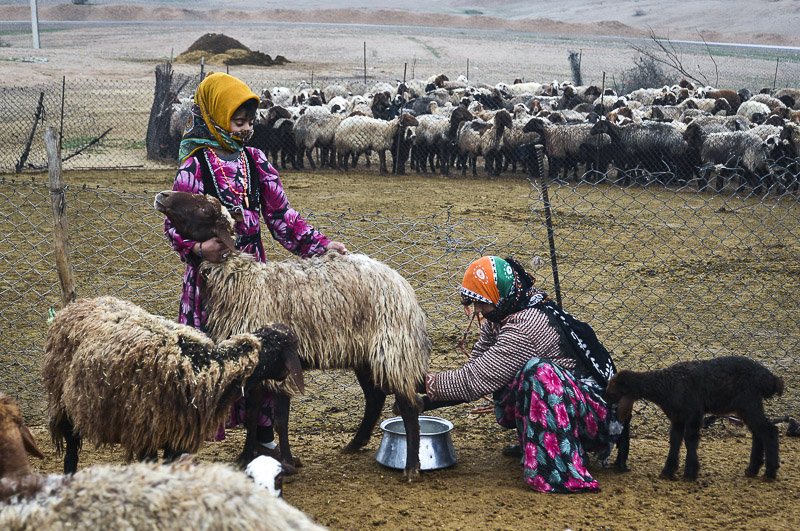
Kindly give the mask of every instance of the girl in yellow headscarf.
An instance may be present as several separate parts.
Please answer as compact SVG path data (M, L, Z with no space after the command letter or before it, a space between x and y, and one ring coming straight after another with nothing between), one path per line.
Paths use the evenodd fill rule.
M346 254L344 243L332 241L305 221L290 205L277 172L260 149L245 146L252 135L259 99L243 81L224 73L214 73L207 76L196 89L190 121L181 141L179 152L180 163L172 190L215 196L231 213L237 213L235 249L253 255L259 262L266 262L266 257L261 237L261 217L268 226L270 234L289 251L302 257L321 255L329 250ZM219 238L197 241L182 237L166 218L165 235L186 265L178 321L203 330L207 321L201 294L201 279L198 266L204 260L219 262L225 259L229 250ZM262 408L258 437L267 450L274 450L271 402L270 396ZM234 406L229 426L239 425L244 419L244 402L240 399ZM224 428L217 437L224 438Z

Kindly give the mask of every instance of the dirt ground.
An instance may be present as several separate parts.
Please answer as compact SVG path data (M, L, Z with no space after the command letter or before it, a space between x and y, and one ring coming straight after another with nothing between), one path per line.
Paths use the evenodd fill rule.
M742 428L724 426L705 433L699 448L701 471L697 482L669 481L658 478L668 447L666 437L633 439L631 448L629 472L621 474L592 463L589 470L601 483L600 493L564 495L534 493L521 480L521 467L513 458L502 456L501 449L513 439L513 432L501 431L490 416L457 415L441 410L455 425L452 435L458 461L453 468L423 472L420 483L405 483L400 472L380 466L374 459L380 440L379 432L360 454L342 454L338 451L349 439L348 434L292 435L295 452L306 465L284 483L285 499L331 529L352 530L377 529L393 530L400 529L494 530L520 529L575 530L673 530L700 529L785 530L795 528L800 514L800 438L780 437L782 467L777 481L772 482L744 477L750 446L749 434ZM233 462L243 443L243 433L233 430L226 441L207 444L200 453L203 460ZM121 452L85 446L81 454L81 467L98 462L123 462ZM62 463L47 443L42 445L47 458L34 464L43 471L58 472ZM33 430L38 441L47 441L47 433L42 429Z

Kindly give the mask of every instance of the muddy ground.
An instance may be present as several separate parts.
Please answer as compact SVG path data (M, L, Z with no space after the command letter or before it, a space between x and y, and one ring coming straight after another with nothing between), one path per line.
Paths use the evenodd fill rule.
M312 374L307 397L294 408L291 442L306 466L284 486L287 500L332 529L776 529L793 529L800 517L800 439L781 436L782 467L775 483L744 477L750 447L748 431L728 423L706 430L700 446L701 472L697 482L667 481L658 478L668 448L663 414L652 409L638 409L628 474L591 466L603 489L598 494L552 495L534 493L522 483L520 464L500 453L514 434L500 429L490 415L473 415L464 407L440 410L439 414L453 422L458 464L450 469L423 473L422 482L406 485L399 472L381 467L374 458L381 438L378 428L366 450L354 455L340 455L362 411L352 377L345 374L327 382ZM628 189L602 185L551 189L568 307L581 309L615 353L621 367L662 366L674 358L705 357L749 348L787 378L787 396L770 404L772 413L796 412L797 367L789 358L779 357L778 342L797 342L792 312L796 306L797 238L790 233L797 220L797 200L764 203L759 199L716 196L691 191ZM466 324L453 291L462 267L478 252L514 249L547 257L538 192L521 176L493 180L411 176L393 177L324 171L311 174L287 171L283 180L292 203L303 211L313 208L315 224L359 250L377 254L409 277L431 317L435 368L457 366L463 358L455 344ZM170 186L171 172L68 173L77 258L79 262L78 293L111 292L136 300L152 311L170 315L177 297L178 271L159 233L159 219L150 212L151 191ZM243 444L242 432L233 430L227 441L205 445L201 458L231 463ZM95 449L88 442L81 455L81 466L123 460L119 449ZM683 305L687 293L698 293L719 319L682 320L680 314L697 311L696 305ZM41 423L33 431L48 456L35 467L53 473L61 467ZM39 214L35 201L18 204L18 228ZM448 223L463 224L447 244L433 240ZM84 181L128 192L83 193L78 185ZM98 252L90 228L101 227L113 238ZM750 298L728 298L731 284L752 288ZM160 296L146 291L149 273L157 273ZM543 288L553 288L547 268L536 273ZM22 264L23 242L5 250ZM120 246L140 233L139 250ZM453 257L441 245L461 245ZM440 261L447 264L448 275L435 268ZM741 323L740 309L754 322ZM109 265L99 257L119 256ZM30 309L12 306L22 317ZM747 330L758 325L756 339ZM42 398L35 389L28 399Z

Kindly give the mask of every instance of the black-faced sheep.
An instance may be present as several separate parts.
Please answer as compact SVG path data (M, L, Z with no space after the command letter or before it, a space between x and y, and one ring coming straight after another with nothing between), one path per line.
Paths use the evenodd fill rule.
M686 129L684 136L688 144L695 152L699 162L702 166L699 171L700 189L704 190L707 186L709 173L715 165L720 167L716 182L716 191L721 191L724 186L724 179L734 172L740 171L742 184L746 182L752 187L755 193L761 193L765 184L770 185L771 173L769 162L777 142L774 138L763 140L758 136L748 131L713 133L708 134L699 126L692 122Z
M242 473L221 464L196 462L188 455L167 466L154 464L112 465L93 466L68 476L31 474L26 450L32 455L43 457L19 416L19 410L14 401L0 393L0 475L0 529L16 530L105 529L168 529L247 530L323 530L303 513L276 496L278 492L268 470L267 476L254 482Z
M99 444L121 444L129 458L152 458L163 448L166 458L196 451L225 420L237 395L244 393L247 404L248 432L255 432L256 412L265 391L264 384L267 379L283 380L290 374L297 387L302 388L302 374L297 351L297 337L285 325L264 325L254 334L241 334L216 344L200 331L149 313L134 304L111 297L76 300L57 313L47 337L43 367L44 384L47 392L51 435L58 452L66 440L64 467L66 474L76 471L82 437ZM239 457L242 463L251 460L256 450L251 441Z
M763 400L783 393L784 381L758 362L742 356L728 356L709 360L680 362L664 369L641 372L623 370L610 379L605 395L609 401L619 403L618 415L620 419L629 418L634 400L643 399L653 402L661 408L671 421L669 452L661 476L672 479L677 470L681 443L685 442L687 452L683 476L688 479L696 479L699 469L697 451L703 419L706 413L721 415L736 413L752 432L752 447L749 465L745 472L748 477L755 477L766 460L765 475L766 479L775 479L779 464L777 427L765 417Z
M617 149L616 163L623 169L628 171L642 166L651 176L668 175L658 179L663 182L669 182L674 175L681 182L688 181L696 165L694 154L683 137L684 125L676 122L663 123L659 122L632 123L625 126L619 126L607 120L599 120L592 128L592 134L607 134Z
M297 153L292 115L287 109L281 106L274 106L265 111L260 111L256 117L253 129L253 137L248 144L260 149L270 157L275 166L285 170L288 163L295 169L299 169L296 161Z
M489 175L498 175L502 166L499 160L503 136L507 128L513 127L513 121L509 112L502 108L494 116L489 123L482 120L474 120L470 122L463 122L458 131L456 140L459 156L459 163L462 167L462 175L466 174L468 162L471 167L473 176L477 174L476 168L478 156L483 156L485 162L486 170Z
M412 480L419 475L419 431L416 389L427 371L431 348L424 313L410 284L398 273L384 264L360 254L341 255L329 253L320 258L300 259L259 263L245 255L233 252L226 261L217 264L205 262L200 266L204 280L203 297L206 304L209 334L214 338L225 338L246 327L277 321L290 325L299 336L298 351L304 367L316 369L353 369L365 395L365 411L360 426L345 451L355 451L367 444L388 394L394 394L400 406L407 436L406 476ZM185 205L205 201L205 196L166 191L159 193L155 207L172 219L172 210L183 210ZM285 417L289 400L276 396L276 424L283 462L292 462ZM185 237L193 237L196 232L215 225L218 221L200 216L213 210L198 209L198 215L185 227L176 227Z

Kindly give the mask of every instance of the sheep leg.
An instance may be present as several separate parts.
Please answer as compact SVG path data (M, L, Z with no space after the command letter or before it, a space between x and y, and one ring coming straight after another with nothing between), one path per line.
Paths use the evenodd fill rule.
M357 379L363 391L365 399L365 409L363 418L359 427L350 443L343 448L343 452L348 453L356 452L367 444L376 425L386 399L386 393L375 385L370 367L360 367L355 370Z
M82 441L81 436L75 432L74 427L71 421L66 416L61 424L60 429L65 441L64 474L74 474L77 470L79 456L79 452Z
M659 477L666 479L674 479L675 473L678 467L678 463L681 443L682 443L684 432L684 423L682 422L673 421L671 425L669 442L670 446L667 458L664 467Z
M313 158L313 148L307 148L309 149L304 149L304 151L309 162L309 164L312 170L316 170L316 164ZM301 159L302 161L302 156Z
M698 449L700 437L700 431L703 419L702 414L692 418L686 422L684 432L684 440L686 448L686 456L684 468L684 479L692 480L696 479L700 468L698 454Z
M617 443L617 456L615 462L615 467L618 472L625 472L630 470L627 463L629 455L630 441L630 417L623 422L623 430Z
M749 477L756 477L766 459L765 478L771 480L776 478L779 466L778 445L778 428L764 415L763 405L758 403L754 411L739 412L752 434L752 443L750 461L745 473Z
M238 465L243 468L260 453L258 449L260 445L257 436L258 421L261 407L265 400L267 391L262 385L256 385L245 393L245 418L244 423L246 434L244 447L237 459Z
M404 477L410 482L418 480L420 476L420 465L419 456L420 438L419 415L419 407L414 399L413 403L407 397L396 395L396 401L400 410L406 434L406 445L407 449L406 458L406 463L404 471Z
M280 452L280 460L284 465L288 464L295 468L301 468L303 464L300 459L292 455L288 438L288 431L290 404L290 396L279 393L273 393L273 418L275 430L278 437L278 441Z
M379 156L379 173L382 174L387 174L388 170L386 160L386 154L385 150L379 150L378 154Z

